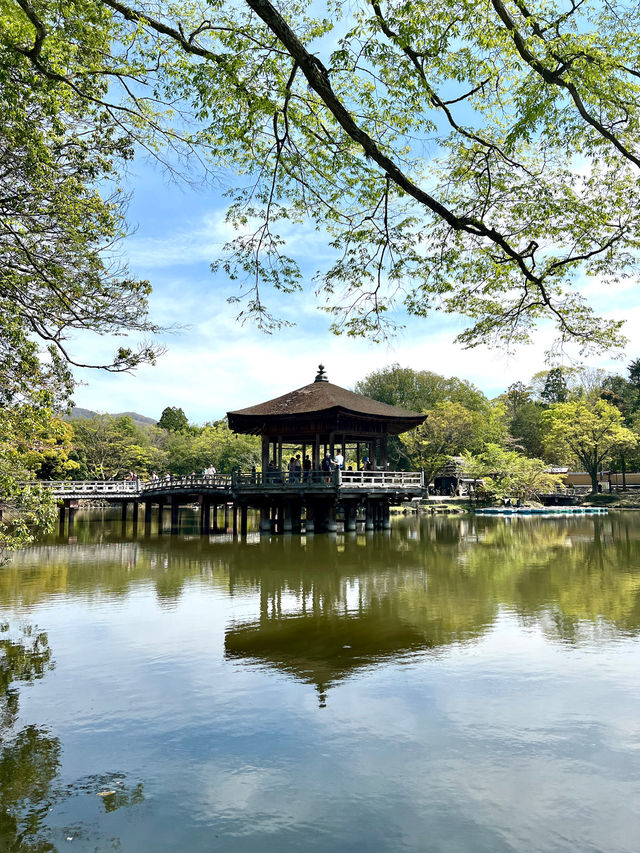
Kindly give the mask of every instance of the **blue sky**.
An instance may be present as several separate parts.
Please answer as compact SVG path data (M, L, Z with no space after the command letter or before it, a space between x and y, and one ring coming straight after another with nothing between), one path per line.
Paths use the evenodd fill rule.
M308 285L301 294L269 298L270 307L297 324L269 336L234 319L239 307L227 304L227 297L238 292L222 273L212 274L210 266L230 232L224 220L224 187L198 189L177 185L151 164L137 160L129 177L133 194L129 214L130 224L136 229L122 247L133 274L152 281L151 317L162 326L181 326L175 333L159 335L167 350L155 366L145 366L132 375L115 375L86 370L76 372L81 382L73 396L77 405L102 412L135 411L158 419L165 405L180 406L192 422L201 423L221 417L226 411L260 402L313 381L319 361L325 365L330 380L348 388L372 371L393 363L469 380L491 397L500 393L514 380L526 381L535 372L545 368L544 355L553 337L551 330L542 326L533 344L510 355L483 347L466 352L452 341L465 324L461 318L436 314L430 319L402 318L407 328L391 343L378 345L362 340L335 336L329 330L330 318L317 308L312 277L326 251L321 235L303 228L295 230L291 250L302 267ZM640 322L637 281L629 281L614 291L601 292L597 283L589 284L589 296L596 308L606 314L627 319L626 333L631 339ZM94 360L112 352L122 340L87 336L76 341L75 354ZM605 358L590 359L589 364L621 372L630 359L640 355L632 340L621 361Z

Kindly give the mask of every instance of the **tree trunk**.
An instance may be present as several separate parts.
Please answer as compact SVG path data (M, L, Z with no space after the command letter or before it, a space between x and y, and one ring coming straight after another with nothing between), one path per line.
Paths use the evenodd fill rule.
M597 469L590 471L591 483L591 494L595 495L598 494L598 482Z

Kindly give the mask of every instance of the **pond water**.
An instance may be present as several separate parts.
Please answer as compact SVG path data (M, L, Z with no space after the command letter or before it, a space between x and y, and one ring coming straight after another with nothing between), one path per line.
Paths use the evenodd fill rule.
M188 512L179 536L145 536L108 513L78 514L73 540L53 538L14 556L0 571L0 851L190 851L332 851L638 851L640 835L640 514L620 513L601 517L525 518L436 517L395 521L390 531L364 535L257 538L239 542L225 535L200 538Z

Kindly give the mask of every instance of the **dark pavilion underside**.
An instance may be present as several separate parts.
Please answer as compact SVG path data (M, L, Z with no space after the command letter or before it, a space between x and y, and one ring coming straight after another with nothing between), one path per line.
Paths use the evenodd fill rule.
M262 435L262 464L265 471L270 460L275 462L278 468L282 466L282 444L303 446L303 452L310 451L314 469L319 468L321 456L328 452L333 458L336 446L344 452L347 445L356 445L359 461L361 445L365 444L363 456L368 456L374 466L386 467L386 440L388 435L398 435L420 425L425 419L424 415L386 404L348 390L328 382L322 364L314 382L279 397L251 407L228 413L229 426L235 433Z

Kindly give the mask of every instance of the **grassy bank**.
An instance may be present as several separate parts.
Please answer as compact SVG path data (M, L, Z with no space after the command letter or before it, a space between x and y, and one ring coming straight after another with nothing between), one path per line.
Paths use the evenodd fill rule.
M612 493L604 493L596 495L588 495L581 503L586 506L595 506L625 509L640 509L640 492L616 492Z

